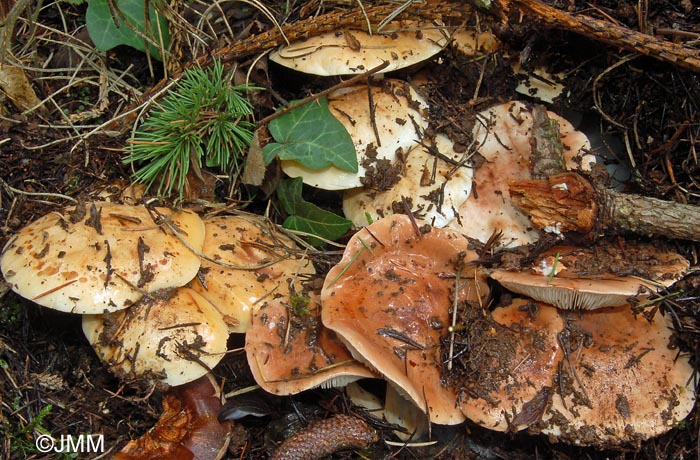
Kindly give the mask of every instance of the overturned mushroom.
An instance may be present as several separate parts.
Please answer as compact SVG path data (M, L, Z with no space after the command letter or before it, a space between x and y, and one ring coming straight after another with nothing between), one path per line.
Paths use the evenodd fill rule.
M204 225L199 217L191 211L173 211L169 209L122 205L104 202L93 202L66 209L63 213L51 213L22 228L5 246L0 263L4 277L18 294L46 307L73 313L101 313L124 309L139 300L145 293L186 284L196 275L200 262L197 252L201 249L204 238Z
M582 309L589 310L603 307L625 305L630 297L644 296L670 286L685 274L689 266L689 262L678 254L662 250L650 244L636 245L630 242L623 251L617 244L603 241L593 246L586 247L556 246L542 253L528 269L518 271L502 269L493 270L490 276L509 290L564 309Z
M228 328L221 315L206 299L192 289L183 287L172 290L159 291L146 297L129 309L102 315L83 315L83 331L102 361L106 363L112 372L125 380L134 381L144 380L175 386L192 381L204 375L222 359L227 349Z
M291 177L301 177L305 184L328 190L343 190L356 187L364 186L376 189L385 189L398 180L399 176L395 164L398 152L406 152L413 146L417 144L422 132L427 126L427 120L423 114L427 109L427 104L407 83L396 80L382 80L381 87L364 85L348 87L334 92L328 98L329 107L334 116L344 125L354 142L358 158L358 173L351 173L332 166L317 170L307 168L297 161L287 160L281 162L283 171Z
M301 285L306 275L315 273L314 267L309 259L294 253L298 251L295 243L276 229L273 224L258 216L250 215L214 217L205 221L206 231L202 252L206 259L202 263L199 276L190 282L189 286L206 298L223 314L231 332L245 332L249 324L252 311L264 301L289 295L290 287L301 292Z
M323 324L338 334L355 356L380 373L427 414L432 422L444 424L460 423L465 418L457 406L454 392L441 384L440 342L445 338L450 321L448 311L454 303L479 302L489 293L483 275L469 263L476 259L476 254L468 249L466 239L457 232L420 226L409 215L395 215L380 220L362 229L349 241L342 259L327 275L321 295Z
M354 359L335 333L324 327L321 321L321 308L316 294L309 297L296 295L270 301L263 305L253 313L251 325L246 334L246 342L245 347L250 369L257 383L266 391L280 395L294 394L318 386L328 387L341 386L359 378L375 377L375 374Z
M396 21L386 25L380 33L369 34L360 30L352 30L336 31L318 35L299 42L284 46L270 54L270 60L288 68L314 75L327 76L361 73L386 61L390 65L383 71L387 72L407 67L428 59L441 51L448 41L448 33L434 24Z
M443 227L455 217L455 212L468 197L471 189L473 171L462 156L454 152L452 144L445 135L438 135L432 148L417 146L406 153L400 164L399 180L387 190L379 191L364 187L346 191L343 201L343 210L346 217L353 221L356 226L368 225L368 215L373 220L399 212L404 213L410 210L418 217L436 227Z
M519 245L532 243L538 239L538 234L527 217L514 207L511 201L508 186L509 181L531 178L531 149L530 140L533 127L533 119L531 111L523 104L516 101L499 105L478 114L473 133L478 152L486 161L474 171L474 188L470 197L458 210L458 217L449 224L450 227L463 232L467 236L486 242L494 232L501 231L503 245ZM569 122L553 113L547 115L559 123L560 135L568 168L576 168L589 169L594 158L584 153L589 147L589 142L584 134L574 130Z

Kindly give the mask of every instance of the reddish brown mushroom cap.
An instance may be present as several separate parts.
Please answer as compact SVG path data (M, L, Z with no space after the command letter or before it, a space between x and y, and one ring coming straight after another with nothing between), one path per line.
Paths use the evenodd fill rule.
M628 305L569 315L563 342L570 358L563 361L551 405L545 414L541 431L567 442L604 448L628 444L633 445L667 431L685 418L693 408L695 399L693 371L686 356L669 347L672 329L670 320L657 314L651 324L641 315L635 316Z
M460 423L464 418L456 403L455 393L441 384L440 342L447 334L458 266L478 258L475 253L467 248L467 240L457 232L434 228L422 233L407 215L395 215L378 221L361 230L349 241L342 259L327 275L321 295L323 323L338 334L356 358L366 363L392 382L420 408L426 412L432 422L446 424ZM484 278L473 266L465 265L460 273L459 302L478 302L488 291Z
M1 265L4 276L18 294L44 306L66 312L95 314L123 309L135 303L144 293L184 285L195 276L200 265L199 256L194 252L201 249L204 238L204 225L199 217L191 211L176 212L169 209L122 205L104 202L96 202L66 209L65 213L51 213L26 226L11 239L3 251Z
M469 388L464 388L460 398L462 411L469 419L484 427L500 431L518 431L538 422L549 400L556 370L563 354L558 342L558 335L565 325L556 308L517 298L511 305L495 309L490 317L491 321L481 320L465 327L482 329L470 332L470 348L475 354L467 358L472 367L467 378Z
M321 309L318 297L314 295L310 298L296 297L292 301L289 297L272 300L266 303L253 313L251 325L246 334L245 349L250 369L257 383L266 391L280 395L295 394L305 390L320 386L342 386L354 380L367 377L377 377L374 373L355 360L345 346L337 337L335 333L321 324Z

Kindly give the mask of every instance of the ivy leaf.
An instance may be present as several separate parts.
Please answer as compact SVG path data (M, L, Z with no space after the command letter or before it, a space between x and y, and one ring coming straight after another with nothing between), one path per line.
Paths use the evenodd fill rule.
M356 151L352 139L343 125L333 116L328 106L327 98L322 98L317 101L311 102L306 104L270 121L267 128L275 141L266 145L263 149L265 163L269 164L276 156L283 160L294 160L311 169L317 170L333 165L345 171L358 172L358 165Z
M164 16L156 12L152 1L144 0L115 0L114 4L118 11L113 16L107 0L88 0L88 6L85 19L88 32L97 49L101 51L106 51L120 45L127 45L141 51L146 51L146 41L143 35L150 38L156 43L162 43L163 48L167 48L169 43L168 25ZM158 59L162 59L159 48L150 43L149 52ZM148 1L149 23L147 28L144 16L145 1ZM121 14L129 23L123 21ZM142 35L138 34L133 28L139 31Z
M352 222L331 212L322 209L311 203L304 200L302 196L302 188L303 184L301 177L292 179L286 179L280 182L277 192L280 202L285 211L290 214L283 224L284 228L305 232L330 240L335 240L347 232L352 226ZM315 246L321 245L323 241L313 238L308 242Z

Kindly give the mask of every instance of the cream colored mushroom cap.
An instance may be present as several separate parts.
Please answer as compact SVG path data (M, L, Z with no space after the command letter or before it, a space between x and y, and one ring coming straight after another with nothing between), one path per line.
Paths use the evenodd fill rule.
M464 28L459 28L451 37L453 46L461 53L468 56L475 56L480 54L484 54L496 51L500 46L500 42L496 36L489 31L478 32L475 30Z
M475 189L468 200L463 203L458 212L460 218L452 221L448 226L482 242L486 242L494 231L503 231L502 244L506 246L516 246L535 242L538 238L538 234L527 217L512 204L508 187L508 181L531 179L531 159L530 137L533 126L532 112L523 104L516 101L495 106L478 114L473 134L479 152L486 160L474 173ZM583 133L576 131L568 121L549 111L547 116L559 122L561 139L568 168L588 170L595 157L583 153L590 148L589 141Z
M445 135L437 135L435 141L435 150L456 163L449 163L429 152L427 148L420 145L412 149L407 153L398 182L389 189L382 191L374 191L363 187L346 191L343 200L343 212L358 227L368 225L367 214L374 220L393 214L395 205L401 209L402 199L411 204L411 210L416 216L435 227L443 227L455 217L455 211L469 196L471 190L473 170L468 164L459 165L462 155L454 152L452 143Z
M484 427L499 431L516 431L521 430L538 421L550 397L556 371L563 354L558 341L558 334L565 328L556 308L546 305L532 303L534 310L528 308L529 300L516 299L508 306L495 309L491 317L496 324L484 321L466 326L484 328L477 333L470 334L472 341L469 348L477 354L471 360L476 367L469 393L461 396L460 407L468 419Z
M393 163L399 150L406 152L416 144L421 135L420 131L427 129L428 122L423 114L429 105L407 83L396 80L383 80L382 88L372 87L372 99L374 106L374 117L371 116L367 86L363 85L344 88L331 94L328 99L329 108L335 117L344 125L355 145L358 161L358 173L353 173L331 166L317 170L309 169L297 161L287 160L281 162L282 169L289 177L301 177L304 183L319 188L329 190L342 190L362 186L363 180L367 180L367 167L375 168L379 162ZM373 130L376 124L379 140Z
M142 206L130 206L104 202L97 202L67 209L62 213L51 213L26 226L15 235L4 248L0 265L5 278L15 292L43 306L71 313L101 313L119 310L134 304L146 292L184 285L195 276L200 265L199 256L187 246L197 251L201 249L204 238L204 224L194 212L184 210L179 212L163 208L148 209ZM159 215L172 226L161 223ZM173 234L171 227L177 229L178 236Z
M183 287L172 290L159 291L149 298L144 297L140 302L128 309L103 315L83 315L83 331L102 361L108 365L113 373L126 380L138 380L157 381L173 386L184 384L203 376L223 358L227 349L228 329L221 315L207 300L191 289Z
M406 67L428 59L440 52L447 43L448 34L433 24L396 21L388 24L381 33L374 33L370 35L366 32L358 30L332 31L284 46L270 53L270 60L286 67L305 73L323 76L329 76L362 73L375 67L386 61L389 65L381 72L388 72Z
M641 315L634 315L628 305L569 315L568 341L570 345L569 355L573 369L568 364L562 365L561 382L556 386L551 405L544 415L541 432L567 442L580 445L593 445L600 449L628 445L638 445L640 441L662 434L677 425L692 411L695 399L693 372L687 357L676 349L669 348L672 326L670 319L657 314L651 324Z
M276 229L273 224L259 216L246 214L234 216L220 216L205 220L206 235L201 253L210 260L203 260L199 276L193 279L188 285L206 298L220 311L228 325L230 332L242 333L246 331L250 323L251 313L264 302L281 296L288 297L290 282L298 292L302 290L302 282L310 275L315 274L315 268L310 260L295 253L300 252L294 242Z
M493 270L489 276L509 290L564 309L580 309L589 310L606 307L625 305L631 297L647 297L651 293L670 286L684 275L689 267L689 262L678 254L661 250L651 245L641 245L635 248L633 243L629 244L627 251L620 252L616 245L605 242L601 242L593 246L579 248L567 246L556 246L541 254L529 269L519 271L500 269ZM618 250L619 255L607 263L605 255Z
M321 293L322 319L325 326L335 331L355 357L365 363L399 388L403 394L425 412L433 423L456 424L466 419L457 406L455 392L441 384L441 341L447 334L458 263L461 257L466 262L477 259L476 254L467 248L467 240L457 232L434 228L425 233L417 234L413 223L407 215L394 215L380 220L360 230L349 240L341 262L329 271ZM489 293L483 275L473 267L467 265L461 271L461 288L458 293L460 301L478 302Z
M245 349L250 369L256 381L265 391L279 395L295 394L310 388L343 386L360 378L371 378L376 376L372 371L354 359L343 343L338 339L335 333L324 327L321 321L321 308L317 295L311 295L308 305L298 304L301 299L292 300L288 297L279 298L266 303L253 313L251 324L246 334Z

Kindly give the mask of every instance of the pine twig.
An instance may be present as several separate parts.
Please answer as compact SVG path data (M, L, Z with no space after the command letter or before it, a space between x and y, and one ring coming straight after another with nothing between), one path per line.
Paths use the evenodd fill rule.
M700 51L660 38L637 31L606 21L580 14L575 15L564 12L535 0L498 0L501 8L508 10L510 6L514 6L524 13L529 14L552 27L568 30L601 42L647 56L696 72L700 72Z

